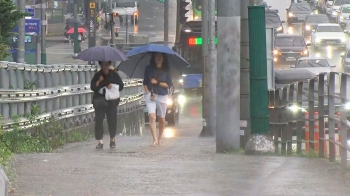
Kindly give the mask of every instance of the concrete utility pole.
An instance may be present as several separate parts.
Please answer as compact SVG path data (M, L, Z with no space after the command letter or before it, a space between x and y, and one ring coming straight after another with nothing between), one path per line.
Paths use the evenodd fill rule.
M208 4L209 10L209 28L208 26L209 32L209 59L207 65L209 73L209 87L208 91L209 99L209 122L208 120L210 134L214 136L216 135L217 128L216 123L217 112L216 108L217 88L217 58L216 37L217 37L216 30L216 18L215 13L216 9L216 2L219 0L209 0Z
M209 57L208 55L209 51L209 45L207 39L208 41L208 35L209 31L208 26L209 25L208 20L208 1L210 0L202 0L202 39L204 40L202 45L203 73L202 72L203 81L202 85L203 95L202 107L203 115L202 113L203 121L203 127L202 131L200 135L201 137L212 136L212 135L207 125L209 121L209 108L207 107L209 104L209 71L208 73L210 61L208 61Z
M167 44L169 41L169 1L171 0L165 0L164 3L164 42Z
M74 0L74 32L73 36L74 50L74 55L76 55L80 52L79 49L78 30L78 7L77 0Z
M258 6L248 6L249 30L249 50L250 72L250 92L251 96L250 101L251 133L252 135L245 148L245 154L256 154L275 153L275 147L269 132L269 122L268 99L267 69L266 29L265 22L265 7L262 5Z
M240 149L240 41L241 43L240 36L240 18L241 0L218 0L217 3L218 22L217 20L218 38L218 49L217 53L218 55L217 78L217 93L216 105L217 117L216 150L218 153L236 150Z
M40 29L41 35L41 64L43 64L45 65L47 61L46 50L46 28L47 24L46 15L46 5L45 0L41 0L41 31Z
M18 51L17 55L18 55L17 59L18 63L24 63L25 49L25 18L21 18L19 21L18 26L18 46L17 51ZM25 1L21 0L19 1L18 2L18 10L22 12L25 12Z

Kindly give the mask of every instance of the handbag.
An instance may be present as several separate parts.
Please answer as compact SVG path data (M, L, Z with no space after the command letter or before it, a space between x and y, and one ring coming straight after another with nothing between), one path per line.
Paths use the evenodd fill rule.
M119 86L118 84L111 84L112 88L111 86L111 89L106 88L105 98L107 101L110 100L115 100L119 98L120 97Z
M107 107L108 105L108 103L106 99L104 98L106 97L100 96L94 96L92 100L93 107L96 109L96 108Z
M153 86L152 84L151 93L150 100L152 101L156 101L158 96L158 94L154 93Z

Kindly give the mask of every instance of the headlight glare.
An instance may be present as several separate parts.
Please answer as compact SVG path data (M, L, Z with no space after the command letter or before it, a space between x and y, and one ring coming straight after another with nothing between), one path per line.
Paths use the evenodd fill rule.
M288 15L289 17L293 17L294 15L294 14L290 12Z
M278 50L274 50L273 53L273 54L277 55L278 54Z
M311 30L311 27L308 25L306 25L305 28L307 30Z
M173 103L172 99L167 99L167 105L169 106L173 105Z

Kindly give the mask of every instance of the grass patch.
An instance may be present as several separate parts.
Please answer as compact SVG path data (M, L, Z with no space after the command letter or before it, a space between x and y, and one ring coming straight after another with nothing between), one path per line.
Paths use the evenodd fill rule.
M23 130L17 124L14 126L12 131L5 132L0 129L0 164L4 169L11 181L14 180L14 172L10 166L11 161L15 154L49 153L56 149L61 147L67 143L80 142L88 140L92 137L90 134L83 133L76 130L66 131L62 126L62 122L56 120L53 116L45 122L40 123L38 126L33 127L29 129ZM38 116L39 110L38 106L32 106L31 111L32 114L26 115L21 118L26 118L33 122L36 117ZM19 116L15 116L12 118L15 123L19 121L20 117Z
M292 153L290 154L279 152L278 155L282 156L286 156L301 157L314 158L318 158L319 152L317 151L315 151L311 149L308 150L310 151L303 151L303 149L301 153L298 153L296 148L293 148L292 151Z

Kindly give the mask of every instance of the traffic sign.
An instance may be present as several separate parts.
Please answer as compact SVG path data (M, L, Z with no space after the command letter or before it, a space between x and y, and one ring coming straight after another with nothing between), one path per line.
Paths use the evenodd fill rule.
M28 16L33 17L35 16L35 9L31 8L27 8L26 7L25 12L31 14Z
M26 33L33 32L39 34L40 32L40 19L36 18L32 18L30 19L25 19L25 31ZM18 26L16 26L13 31L14 32L18 32Z

